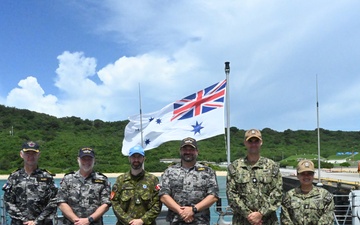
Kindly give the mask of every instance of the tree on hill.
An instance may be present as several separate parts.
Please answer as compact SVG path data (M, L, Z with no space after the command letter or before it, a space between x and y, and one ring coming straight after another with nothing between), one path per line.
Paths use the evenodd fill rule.
M0 174L9 173L15 169L21 167L22 162L19 153L22 143L29 140L37 141L41 147L40 167L45 168L55 173L64 173L79 169L76 158L79 149L85 146L94 147L96 154L96 162L95 169L104 172L124 172L128 170L128 157L121 155L121 150L125 127L129 121L104 122L98 119L94 121L73 116L60 118L37 112L0 105ZM262 155L281 163L287 158L293 156L300 158L304 156L317 154L317 135L316 130L303 130L293 131L289 129L283 132L279 132L268 128L263 128L262 135L265 143L262 147ZM347 149L360 145L360 132L329 131L324 129L320 129L322 152L322 157L333 155L341 149ZM164 158L179 158L179 147L180 141L169 141L152 150L146 152L146 168L151 172L162 172L167 165L159 162ZM219 163L227 160L227 153L224 135L219 135L199 142L199 161L205 161ZM246 151L243 141L246 130L230 127L230 157L231 161L246 155ZM296 166L296 161L290 162Z

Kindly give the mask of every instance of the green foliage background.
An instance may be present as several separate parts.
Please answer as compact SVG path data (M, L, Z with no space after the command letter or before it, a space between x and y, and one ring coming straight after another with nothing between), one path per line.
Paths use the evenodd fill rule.
M96 170L107 173L114 172L124 172L129 169L128 158L121 154L121 147L124 134L124 129L129 121L106 122L99 120L83 120L77 117L70 117L58 118L45 114L0 105L0 174L6 174L22 166L22 159L18 156L22 145L25 141L32 140L38 142L41 150L40 167L45 168L55 173L64 173L78 169L77 158L78 149L85 146L94 147L96 154ZM317 137L317 129L311 130L300 130L296 131L288 130L280 132L268 128L262 129L263 140L262 155L277 161L281 161L283 166L288 165L292 157L299 158L309 155L317 155L318 148ZM325 158L336 158L336 152L346 152L359 151L360 143L360 131L349 132L320 129L321 145L321 156ZM179 158L179 141L172 141L163 144L157 148L146 152L146 160L145 169L151 172L163 172L168 165L159 161L164 158ZM199 160L219 163L227 161L225 135L220 135L199 142ZM232 126L230 130L231 144L231 161L244 156L246 152L243 143L244 130ZM352 160L358 160L358 154Z

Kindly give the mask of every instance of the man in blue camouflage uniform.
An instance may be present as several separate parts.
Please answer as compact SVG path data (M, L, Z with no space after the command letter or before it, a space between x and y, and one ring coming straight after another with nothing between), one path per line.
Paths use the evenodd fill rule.
M233 211L232 225L270 225L279 224L276 212L281 203L282 191L282 179L278 164L267 158L260 156L260 150L262 143L262 136L260 131L256 129L251 129L245 132L244 144L247 149L247 156L236 160L228 167L227 182L227 195L229 204Z
M219 190L215 172L211 168L197 162L198 148L196 140L189 137L182 140L180 147L181 164L179 163L166 169L161 178L161 189L159 195L161 200L169 209L167 219L171 225L181 225L185 224L208 225L210 224L210 212L209 207L218 200Z
M156 219L161 211L161 207L162 205L158 196L160 187L159 186L159 180L156 176L149 173L143 169L143 165L145 158L145 154L144 149L140 146L135 146L129 150L129 160L131 167L130 171L119 176L112 188L111 197L113 210L118 220L116 225L156 225Z
M303 160L298 163L297 170L297 176L300 182L300 186L290 190L285 194L282 201L281 224L284 225L330 225L334 224L334 203L332 194L324 188L314 186L313 182L315 170L313 162L309 160Z
M57 196L58 205L64 216L62 221L64 225L87 225L91 224L96 225L103 225L102 215L108 211L111 204L110 197L110 184L106 176L98 172L93 171L95 160L95 153L93 149L88 147L84 147L79 150L78 158L79 168L78 172L73 172L66 174L60 184L60 187Z
M20 156L24 161L24 167L19 169L11 174L8 179L6 184L3 186L4 194L4 201L7 212L11 218L11 225L52 225L54 216L55 216L57 206L55 200L57 189L55 186L53 178L54 175L45 170L38 168L38 160L40 156L40 152L39 145L32 141L23 144L22 149L20 152Z

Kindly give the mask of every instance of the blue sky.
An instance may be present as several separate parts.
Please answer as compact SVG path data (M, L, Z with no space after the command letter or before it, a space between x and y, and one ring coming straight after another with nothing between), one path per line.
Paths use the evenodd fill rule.
M92 120L115 121L124 120L139 112L139 83L141 88L142 112L147 113L157 111L168 104L224 79L224 62L229 60L231 69L229 84L231 125L240 129L269 128L279 131L287 130L314 130L317 126L316 89L316 75L318 79L319 119L320 127L330 130L359 131L360 99L360 29L359 1L352 0L334 1L259 1L253 0L229 1L186 0L182 1L131 1L127 0L79 1L23 1L3 0L0 9L0 104L40 112L59 117L74 116Z

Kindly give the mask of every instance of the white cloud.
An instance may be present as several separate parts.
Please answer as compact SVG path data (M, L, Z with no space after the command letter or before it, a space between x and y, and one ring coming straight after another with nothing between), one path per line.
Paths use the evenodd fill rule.
M230 61L231 70L230 77L231 119L233 125L245 129L253 127L263 128L268 127L279 130L288 129L314 129L316 125L315 102L315 75L319 73L321 90L322 118L330 130L333 124L336 129L346 129L360 111L357 95L359 81L354 79L358 74L358 40L360 32L355 29L359 22L357 7L359 3L352 1L318 1L314 2L292 1L277 1L269 3L262 1L220 1L149 1L140 3L132 1L111 1L91 2L91 9L81 4L83 12L87 15L83 22L96 31L98 35L105 39L114 41L125 54L119 54L117 58L98 69L97 61L101 59L102 55L85 56L92 51L75 52L67 51L58 56L59 65L56 71L55 87L59 89L59 95L55 96L46 94L33 76L19 82L20 88L12 89L7 98L7 104L22 108L29 108L28 102L37 101L36 109L57 116L79 116L83 118L109 120L122 120L138 112L138 89L141 85L143 112L151 112L157 110L171 102L199 90L224 78L224 61ZM347 73L346 82L342 82L340 74ZM101 51L101 47L94 43L93 47ZM340 123L331 123L335 120L342 121L343 128Z
M18 84L20 88L15 88L11 90L6 99L6 105L13 106L19 108L23 108L39 112L42 112L52 114L56 109L57 97L52 95L45 95L44 91L38 83L36 77L30 76L25 79L21 80Z

